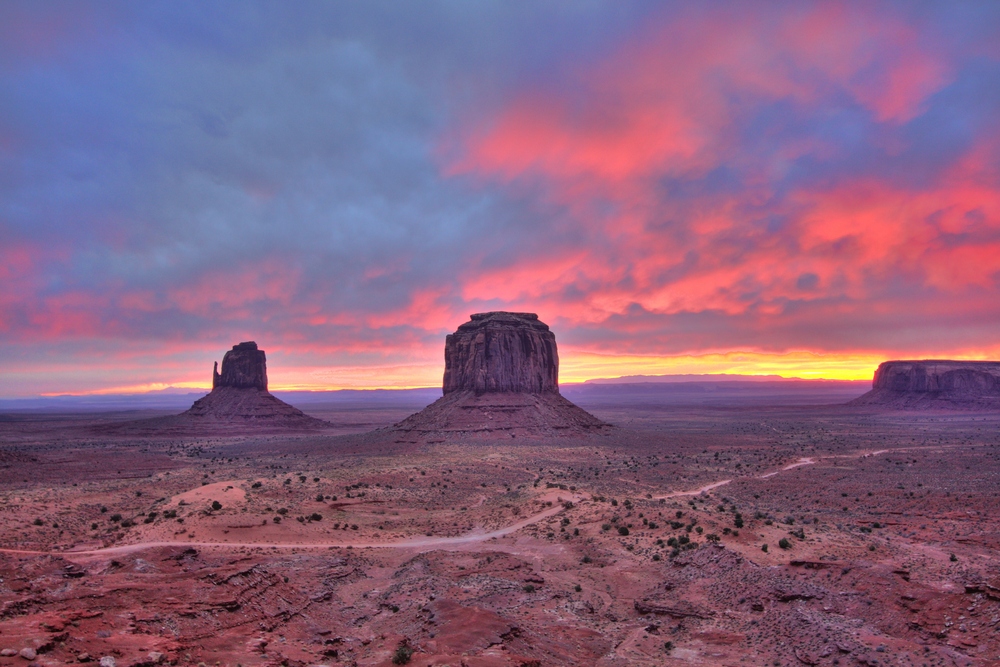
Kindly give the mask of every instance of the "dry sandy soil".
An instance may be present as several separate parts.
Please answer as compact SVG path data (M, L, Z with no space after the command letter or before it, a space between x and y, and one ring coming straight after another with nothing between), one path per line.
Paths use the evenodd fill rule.
M524 666L567 665L1000 665L1000 414L882 414L842 408L729 408L608 405L584 407L619 427L608 435L562 440L500 437L472 442L403 438L391 431L359 432L398 421L406 411L345 409L317 415L340 425L326 432L283 435L221 432L194 438L110 435L99 426L124 415L0 415L0 665L49 665L114 659L119 667L158 663L221 665L389 665L408 654L412 665Z

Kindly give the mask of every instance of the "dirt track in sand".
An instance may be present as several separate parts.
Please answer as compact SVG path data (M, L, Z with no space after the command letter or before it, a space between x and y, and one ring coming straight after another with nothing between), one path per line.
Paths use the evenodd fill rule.
M149 541L90 550L66 551L43 551L0 549L0 553L28 555L92 556L108 556L129 554L149 549L167 547L189 547L230 549L251 548L260 548L286 550L302 550L355 548L435 549L452 546L461 546L478 543L505 536L553 516L563 511L563 505L557 504L551 508L499 529L487 532L477 530L455 537L432 537L386 542L351 542L299 544L291 543L186 541ZM686 491L678 491L652 497L660 499L699 495L731 483L733 479L724 479ZM756 477L763 479L804 466L816 464L819 459L850 458L849 457L803 457L779 469ZM858 453L852 457L866 457L897 451L884 449L876 451ZM573 502L578 502L583 498L579 493L570 497ZM191 491L201 493L206 486ZM212 486L220 486L228 483L221 482Z

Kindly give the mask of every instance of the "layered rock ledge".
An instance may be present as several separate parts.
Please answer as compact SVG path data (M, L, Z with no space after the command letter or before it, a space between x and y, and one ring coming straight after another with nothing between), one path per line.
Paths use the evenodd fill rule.
M850 405L864 405L911 409L1000 409L1000 361L916 360L884 361L875 372L872 390L850 403Z

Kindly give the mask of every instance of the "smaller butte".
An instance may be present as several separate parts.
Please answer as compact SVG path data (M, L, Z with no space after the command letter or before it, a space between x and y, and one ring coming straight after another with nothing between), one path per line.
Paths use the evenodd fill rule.
M331 427L331 424L307 415L269 393L266 369L266 354L253 342L244 342L236 345L224 355L221 367L216 362L213 374L213 387L210 393L194 402L190 409L181 414L99 426L96 430L103 433L136 436L186 436L204 434L237 434L305 430L312 431Z
M534 313L489 312L476 314L445 339L445 367L442 398L394 426L394 430L409 434L427 436L459 436L576 435L605 432L611 427L566 399L558 391L558 354L554 333Z
M1000 410L1000 362L993 361L916 360L883 361L875 372L872 390L852 401L847 405L880 407L894 409L975 409Z
M273 396L268 390L265 352L259 349L256 343L251 341L237 344L223 356L220 373L218 362L213 371L213 389L209 394L196 401L189 410L178 416L194 423L200 422L222 424L227 423L295 428L323 428L330 425L307 414Z

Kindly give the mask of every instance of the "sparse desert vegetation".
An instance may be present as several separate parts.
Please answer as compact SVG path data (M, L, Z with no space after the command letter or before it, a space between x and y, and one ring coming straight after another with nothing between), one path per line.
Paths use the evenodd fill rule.
M80 654L117 656L118 664L139 664L153 651L183 664L454 664L475 658L497 664L767 664L984 665L1000 656L997 628L1000 440L997 415L971 413L881 414L837 408L733 409L635 409L612 402L584 406L609 423L628 419L634 427L606 435L465 442L458 438L433 443L380 431L365 435L220 433L196 438L94 436L86 424L39 420L5 422L1 454L6 477L0 562L0 649L32 648L47 662L73 662ZM324 417L350 422L348 413Z

